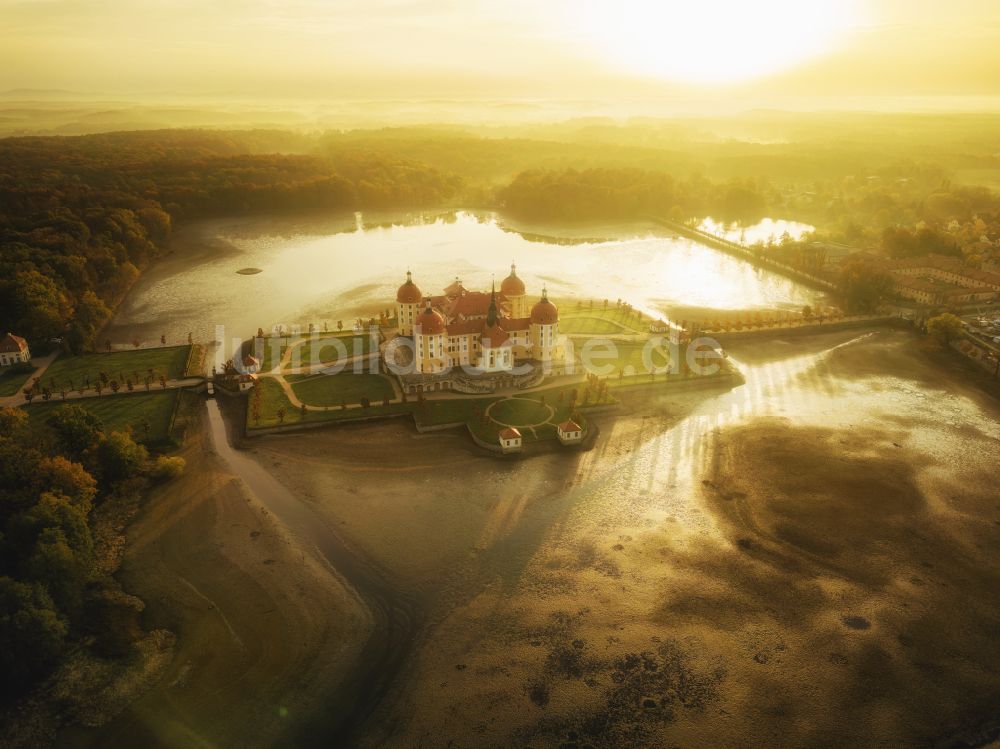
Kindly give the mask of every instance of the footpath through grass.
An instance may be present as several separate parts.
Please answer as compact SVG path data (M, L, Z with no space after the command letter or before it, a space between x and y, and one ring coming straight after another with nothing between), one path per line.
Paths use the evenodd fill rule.
M34 367L28 367L25 369L15 368L11 368L0 370L0 397L12 396L20 392L37 369Z
M312 366L335 363L342 358L348 358L363 354L370 353L377 347L377 342L373 342L370 336L364 335L342 335L340 336L326 336L313 340L311 339L295 348L292 353L289 361L285 368Z
M413 404L391 404L387 406L382 406L382 399L372 400L373 405L367 409L357 408L342 409L341 404L341 396L328 393L323 394L332 402L313 404L324 408L324 410L308 410L304 412L292 405L280 383L274 377L260 377L254 391L250 393L247 411L247 426L249 430L286 424L309 422L335 421L362 418L370 416L389 416L401 413L409 413ZM255 398L259 405L259 419L255 414ZM292 387L301 400L298 389L304 382ZM279 411L283 411L283 418L279 418Z
M373 342L369 333L353 331L312 333L296 335L268 336L253 339L250 354L261 361L261 371L268 372L278 366L289 347L295 346L289 362L284 368L334 363L342 356L350 357L371 352L377 349L377 342Z

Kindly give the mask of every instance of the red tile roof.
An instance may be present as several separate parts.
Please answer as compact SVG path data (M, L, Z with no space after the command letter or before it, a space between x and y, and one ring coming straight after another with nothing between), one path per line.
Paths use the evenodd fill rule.
M479 319L471 319L453 322L447 326L447 331L449 335L462 335L477 334L481 332L483 327L483 320Z
M481 316L487 316L491 300L491 294L484 292L467 291L458 296L446 307L445 312L449 318ZM502 295L497 295L498 306L506 306Z
M498 324L491 327L485 324L483 324L481 338L483 347L497 348L507 343L509 339L509 334Z
M520 439L522 436L520 432L515 428L511 427L507 427L499 432L500 439Z
M575 421L571 420L567 420L558 425L558 429L563 432L567 432L582 431L582 429Z
M18 353L27 350L27 343L25 339L10 333L8 333L0 342L0 352L9 353Z

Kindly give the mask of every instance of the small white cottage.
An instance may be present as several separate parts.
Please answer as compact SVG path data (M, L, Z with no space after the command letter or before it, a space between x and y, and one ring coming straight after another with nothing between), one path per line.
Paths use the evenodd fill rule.
M583 431L582 427L572 420L568 420L561 423L557 427L557 435L560 442L565 445L570 444L576 444L581 442L583 438Z
M507 427L499 432L499 441L501 449L504 454L519 452L522 450L522 434L515 428L511 427Z

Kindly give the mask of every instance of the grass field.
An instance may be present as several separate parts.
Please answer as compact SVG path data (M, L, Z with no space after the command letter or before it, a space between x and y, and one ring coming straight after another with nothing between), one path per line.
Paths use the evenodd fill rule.
M293 367L336 363L341 356L350 357L371 352L373 348L371 336L347 335L339 336L325 336L314 341L310 340L294 349L286 368Z
M612 304L608 309L604 309L602 303L595 303L593 308L589 307L589 302L585 302L578 308L579 300L557 301L560 319L559 326L561 332L572 332L565 329L564 325L572 320L585 319L592 321L600 320L622 326L615 329L621 332L643 333L648 332L649 319L643 315L638 315L634 311L630 314ZM625 331L620 330L625 327Z
M633 385L645 382L658 383L687 379L690 375L685 375L686 349L682 343L675 351L670 345L652 347L649 352L649 361L654 369L671 368L669 373L661 372L650 378L650 364L644 361L644 344L615 344L615 355L608 357L600 355L593 359L591 371L606 379L610 388L619 385ZM722 372L729 372L733 367L723 359L704 359L705 365L717 364ZM670 366L675 356L677 361L676 366ZM611 372L603 371L610 364Z
M308 422L337 421L347 419L355 419L367 416L387 416L402 413L410 413L412 404L392 404L382 407L380 398L370 409L353 408L345 410L340 407L340 400L328 405L329 410L318 411L312 410L303 413L292 405L279 383L272 377L263 377L258 380L257 388L260 389L261 417L259 423L253 418L253 394L247 413L247 425L249 429L274 426L282 423L289 424ZM279 420L277 414L280 409L285 409L284 421Z
M50 387L55 393L62 388L71 389L79 388L88 379L92 383L98 380L101 372L107 373L110 378L118 380L132 378L140 385L152 368L154 381L164 374L169 379L182 378L186 369L191 346L185 346L153 348L90 354L79 356L60 356L46 371L41 381L41 386Z
M291 346L304 340L293 353L293 359L288 366L304 366L310 364L331 363L336 361L339 355L334 339L340 341L346 350L348 357L373 350L369 336L352 331L340 333L321 333L292 336L267 336L261 339L254 339L254 346L250 354L261 360L261 371L266 372L273 370L280 362L287 349ZM313 362L314 353L318 358Z
M578 346L575 351L576 359L581 361L586 371L614 380L623 369L626 375L635 374L648 375L651 366L657 368L667 366L671 359L671 350L664 346L651 346L648 353L650 363L644 362L644 351L647 343L624 343L616 342L596 343L590 346Z
M511 398L498 401L489 409L489 416L493 419L502 423L518 426L541 423L548 420L552 414L552 410L538 400L522 398Z
M31 368L26 371L14 371L7 369L0 371L0 396L9 396L14 395L21 391L25 384L37 369Z
M553 388L508 399L502 399L489 409L488 419L469 419L468 426L484 442L495 442L503 428L498 421L518 427L524 442L552 440L557 438L557 425L570 418L575 412L579 425L587 427L580 412L586 387L581 384L574 386L570 385ZM577 390L578 403L571 408L571 392ZM610 396L604 403L618 402ZM587 405L599 405L589 400ZM533 426L543 421L548 422L537 426Z
M570 335L598 335L631 334L635 332L632 328L624 325L617 321L587 316L575 316L561 319L559 323L559 332Z
M367 397L373 402L380 402L395 395L393 387L387 378L377 374L344 372L331 375L288 375L287 379L299 400L309 405L326 406L339 406L344 402L349 404L360 403L363 397Z
M32 422L43 423L55 410L68 405L79 405L99 417L107 430L119 431L131 428L135 440L143 442L156 443L168 440L170 427L180 394L179 389L155 392L124 394L82 398L64 402L59 399L42 402L36 400L31 406L24 406ZM148 433L145 428L147 422L149 426Z
M289 337L285 337L270 336L261 339L257 338L253 340L253 348L250 353L261 361L261 371L266 372L270 371L276 367L280 361L281 357L288 346L294 340Z

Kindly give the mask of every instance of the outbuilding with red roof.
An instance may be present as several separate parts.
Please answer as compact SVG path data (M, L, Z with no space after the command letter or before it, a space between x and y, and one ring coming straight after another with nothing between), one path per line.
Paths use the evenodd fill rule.
M583 441L583 428L572 419L569 419L557 425L557 436L562 444L575 444Z
M0 366L11 366L29 362L31 358L30 350L25 339L21 337L8 332L0 342Z

